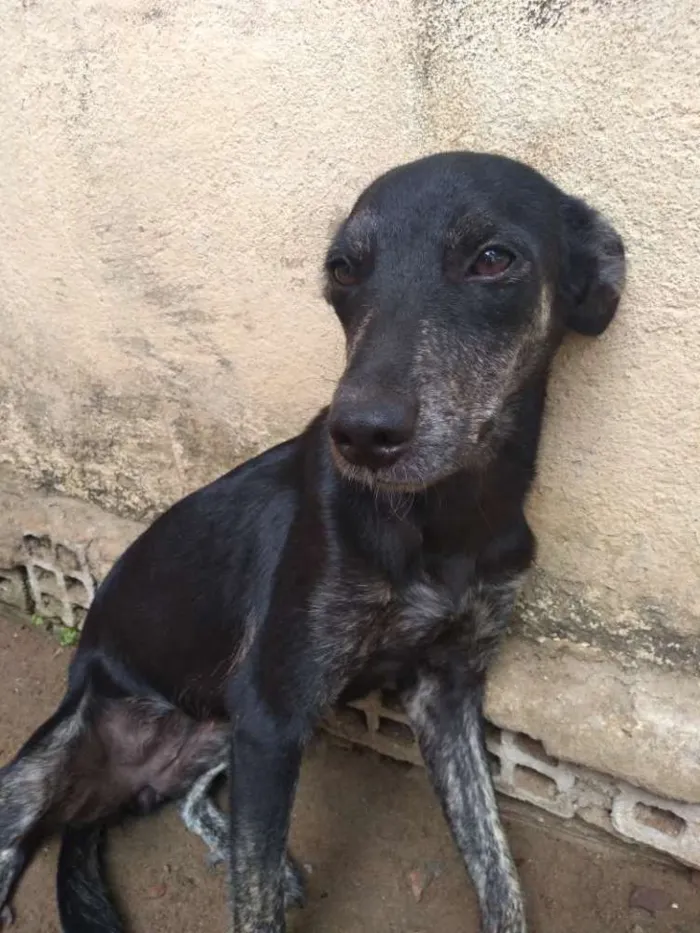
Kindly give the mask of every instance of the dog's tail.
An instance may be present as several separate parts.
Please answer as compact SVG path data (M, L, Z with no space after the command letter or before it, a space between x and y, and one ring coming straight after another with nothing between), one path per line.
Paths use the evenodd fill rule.
M60 919L64 933L124 933L124 928L109 895L104 876L102 852L106 829L103 824L95 823L84 826L67 826L63 832L57 872L57 897Z

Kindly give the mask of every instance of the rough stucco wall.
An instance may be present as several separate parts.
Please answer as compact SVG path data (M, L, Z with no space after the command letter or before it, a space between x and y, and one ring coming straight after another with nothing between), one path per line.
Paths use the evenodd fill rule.
M329 396L341 353L340 332L318 296L318 268L329 227L371 177L393 164L439 148L485 148L521 157L609 213L627 240L631 282L619 319L602 341L570 340L556 366L539 483L530 507L549 583L533 597L551 615L567 611L558 585L574 585L596 611L584 620L594 630L613 628L618 642L645 628L696 640L700 629L700 322L697 313L700 168L696 98L700 75L697 5L692 0L581 2L400 2L147 0L0 1L0 167L0 459L33 484L85 498L129 517L144 518L251 453L295 431Z
M399 50L386 57L403 10L399 7L353 10L336 3L97 2L50 3L1 1L0 100L0 248L3 339L0 345L0 393L3 429L2 454L37 480L132 515L146 516L250 454L296 429L328 396L341 351L340 336L329 311L319 301L318 268L329 226L375 171L417 152L411 85Z

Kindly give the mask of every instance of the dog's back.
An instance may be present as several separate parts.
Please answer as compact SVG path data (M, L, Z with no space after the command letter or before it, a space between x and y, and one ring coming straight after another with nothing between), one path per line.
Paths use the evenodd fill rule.
M73 679L77 680L96 659L124 658L130 675L197 718L226 717L225 686L245 640L245 634L264 614L272 593L274 578L292 521L299 508L307 434L271 449L176 503L139 536L118 560L102 584L89 611L73 664Z

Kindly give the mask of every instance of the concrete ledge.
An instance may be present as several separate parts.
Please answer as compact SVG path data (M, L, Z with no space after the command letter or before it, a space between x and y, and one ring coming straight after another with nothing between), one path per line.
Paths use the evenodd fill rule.
M548 754L542 743L525 734L512 732L487 723L486 741L491 771L496 789L507 797L525 802L580 826L593 825L628 843L642 844L694 868L700 868L700 805L681 803L648 793L626 782L572 763L557 759ZM423 763L405 714L392 696L380 692L328 713L323 726L330 734L342 740L372 749L385 756L419 765Z
M486 709L488 718L499 727L526 734L542 742L548 754L620 778L638 787L677 800L700 804L700 677L641 664L635 669L625 668L595 647L585 647L570 642L545 640L541 643L516 635L506 642L491 672Z
M51 493L28 489L7 469L0 466L0 574L8 581L15 581L10 595L11 583L7 583L4 591L0 580L0 602L6 602L22 610L39 611L39 607L32 604L40 594L45 580L47 597L53 595L53 590L61 591L62 586L70 591L70 581L60 580L76 572L89 574L94 582L103 579L113 563L127 546L144 528L143 524L113 515L90 503ZM24 593L29 599L23 599L17 583L31 564L44 571L44 580L38 579L34 593ZM58 610L55 616L47 614L48 618L62 619ZM27 580L29 589L33 581ZM52 573L56 580L49 580Z

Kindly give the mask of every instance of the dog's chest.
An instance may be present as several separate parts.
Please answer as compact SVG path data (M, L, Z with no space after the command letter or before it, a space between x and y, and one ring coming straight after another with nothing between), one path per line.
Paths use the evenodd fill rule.
M465 646L474 645L483 638L491 638L502 625L501 595L498 589L475 582L461 588L456 588L429 579L412 583L394 593L384 609L375 610L374 619L368 621L368 643L374 651L404 651L427 646L439 639L451 638Z
M369 641L376 650L411 648L434 639L460 622L465 622L465 611L470 595L470 589L463 592L458 598L445 587L428 580L414 582L391 593L385 605L368 607L370 611L361 627L369 637Z
M327 636L336 639L339 653L352 656L361 664L378 654L401 654L425 647L438 640L452 637L467 649L485 639L493 639L505 625L515 589L515 580L507 580L496 585L470 579L465 582L444 576L440 579L426 573L402 586L395 587L382 579L340 580L324 590L316 604L314 615Z

